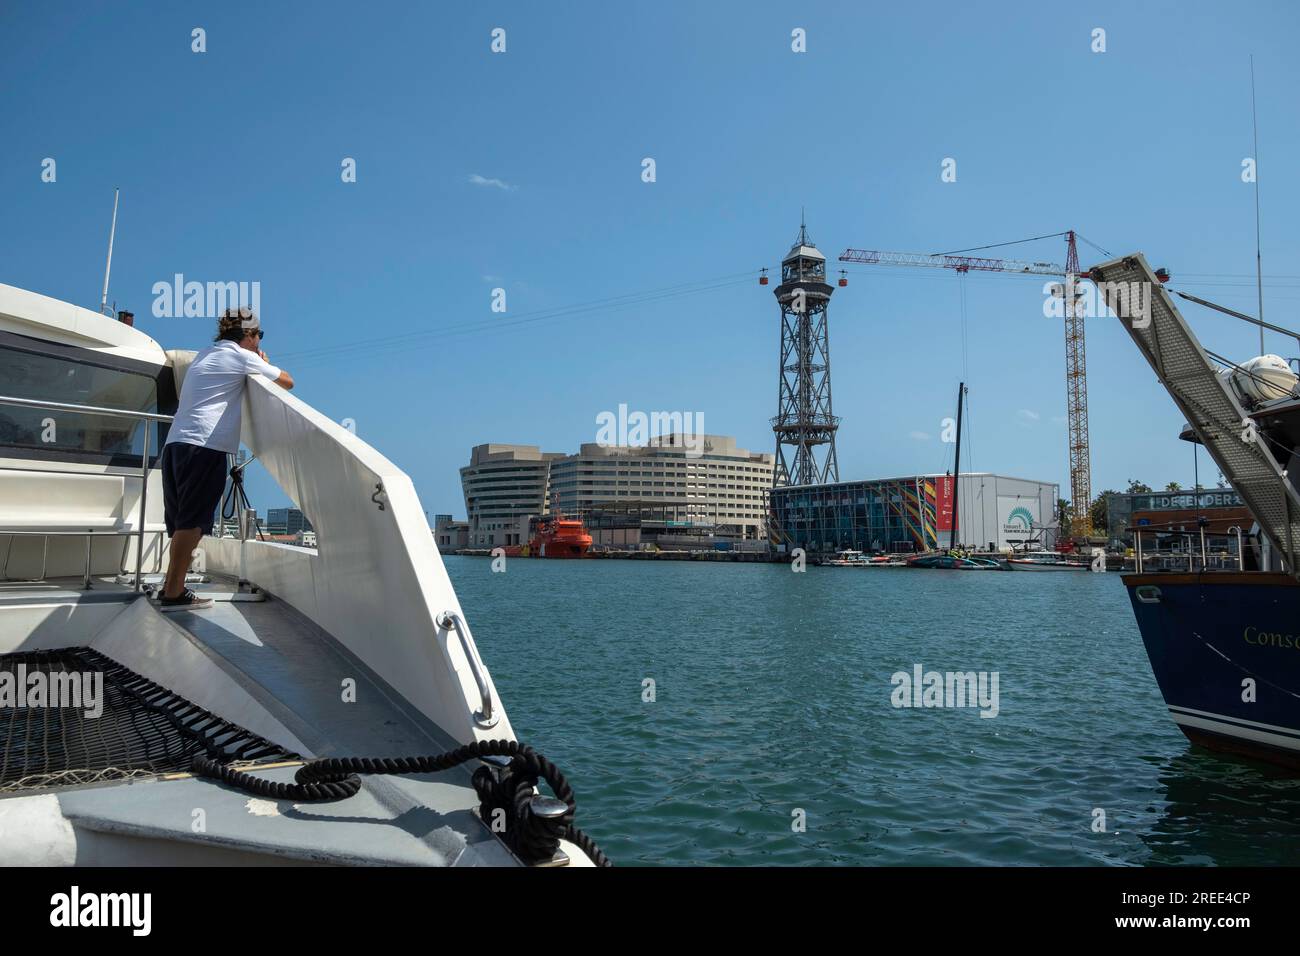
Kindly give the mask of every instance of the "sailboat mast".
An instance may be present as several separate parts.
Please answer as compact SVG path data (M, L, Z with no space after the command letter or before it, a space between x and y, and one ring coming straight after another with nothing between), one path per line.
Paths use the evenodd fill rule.
M957 419L956 446L953 473L952 494L953 498L952 513L952 525L950 543L950 548L957 548L959 529L959 479L964 385L962 381L959 385Z
M1251 72L1253 150L1255 167L1254 173L1256 234L1258 317L1261 323L1259 327L1260 345L1260 355L1264 354L1265 349L1264 340L1262 284L1262 265L1260 229L1259 178L1257 119L1255 89L1255 77L1252 53L1250 60Z

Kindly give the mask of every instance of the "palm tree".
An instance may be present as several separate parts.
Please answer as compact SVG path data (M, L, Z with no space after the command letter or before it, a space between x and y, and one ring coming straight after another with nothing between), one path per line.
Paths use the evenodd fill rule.
M1107 496L1118 493L1108 489L1100 493L1096 498L1090 508L1090 517L1094 529L1108 528L1108 519Z

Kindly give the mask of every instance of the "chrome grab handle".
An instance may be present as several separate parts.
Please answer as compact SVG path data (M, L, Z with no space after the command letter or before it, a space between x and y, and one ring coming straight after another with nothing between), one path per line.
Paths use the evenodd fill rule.
M459 614L451 611L444 611L436 620L437 627L444 630L454 630L459 638L464 653L468 661L481 696L481 709L474 714L475 723L484 728L493 727L499 720L499 716L495 711L490 688L484 675L477 651L467 626Z

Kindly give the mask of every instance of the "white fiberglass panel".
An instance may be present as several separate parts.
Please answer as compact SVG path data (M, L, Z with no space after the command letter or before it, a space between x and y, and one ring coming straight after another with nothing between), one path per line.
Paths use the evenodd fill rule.
M488 729L474 720L483 705L470 663L454 632L438 628L436 621L443 612L462 613L410 479L382 455L346 429L270 382L250 378L245 398L242 440L315 528L320 547L314 552L263 542L245 544L248 578L298 609L355 654L428 717L459 741L514 737L485 665L482 669L499 721ZM240 542L207 540L210 566L231 572L238 571Z

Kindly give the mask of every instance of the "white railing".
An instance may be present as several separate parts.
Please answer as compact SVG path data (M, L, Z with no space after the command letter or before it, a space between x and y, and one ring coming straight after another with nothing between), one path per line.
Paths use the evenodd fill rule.
M1228 531L1235 535L1235 552L1228 549L1216 550L1208 543L1205 529L1192 532L1157 526L1130 527L1135 540L1134 568L1137 573L1150 571L1245 570L1242 529L1235 526ZM1162 538L1174 538L1181 546L1178 550L1146 547L1146 536L1154 536L1158 542Z
M90 588L92 538L98 536L115 537L134 535L137 540L137 556L133 590L139 594L142 586L141 578L143 566L144 539L146 532L146 511L150 450L150 430L146 424L151 422L166 423L173 421L171 416L161 414L0 395L0 405L4 405L118 418L145 422L140 470L141 490L139 509L140 517L136 531L4 531L10 538L10 549L12 549L12 538L17 535L40 536L46 540L46 548L43 556L41 580L45 578L49 536L86 536L86 558L83 576L83 588ZM8 553L4 565L4 574L7 578Z

